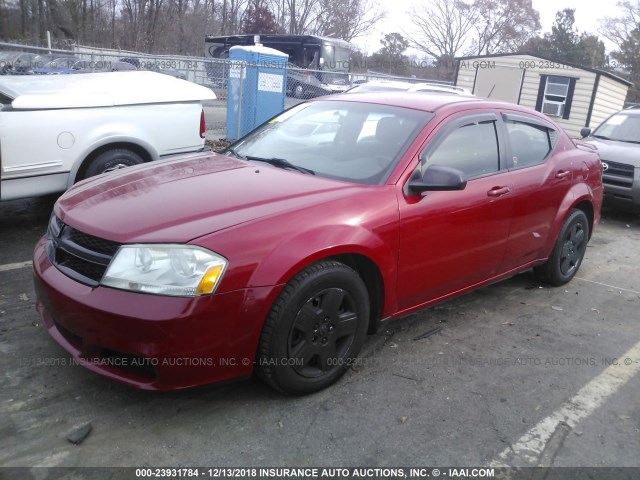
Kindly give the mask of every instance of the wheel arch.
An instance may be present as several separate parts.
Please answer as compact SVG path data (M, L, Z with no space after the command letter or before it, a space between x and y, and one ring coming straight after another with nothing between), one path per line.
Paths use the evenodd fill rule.
M589 239L592 236L595 218L595 214L593 204L588 199L583 199L573 206L571 210L576 209L582 210L585 214L588 220L589 224Z
M314 254L303 259L287 271L280 283L287 284L301 271L310 266L323 261L332 260L342 263L353 269L360 277L365 285L369 296L370 316L367 328L367 333L375 333L382 319L383 312L389 298L385 293L385 287L389 286L385 284L382 271L378 263L370 255L355 248L342 247L328 250Z
M375 333L382 318L385 297L384 290L384 281L378 265L372 259L365 255L357 253L344 253L328 257L321 260L334 260L344 264L356 271L365 284L369 296L370 312L370 317L367 329L369 333Z
M157 152L149 145L143 145L130 140L118 140L96 146L91 150L85 154L82 162L76 162L69 177L69 188L78 181L83 178L84 173L92 161L101 154L110 150L117 149L125 149L130 150L139 155L145 163L157 158Z
M325 260L333 260L344 264L356 271L363 281L367 289L371 312L368 327L369 334L376 331L385 311L394 301L391 287L394 283L395 267L390 259L381 258L359 245L339 245L316 250L299 257L296 261L289 264L288 268L283 267L287 262L279 255L273 255L254 272L250 281L250 285L258 285L275 284L284 285L290 282L299 272L312 265ZM290 252L286 248L280 252Z
M584 184L576 184L567 194L561 204L553 221L544 251L543 259L550 256L558 236L562 227L572 211L577 208L584 212L589 222L589 238L591 237L596 217L592 199L592 193L588 187Z

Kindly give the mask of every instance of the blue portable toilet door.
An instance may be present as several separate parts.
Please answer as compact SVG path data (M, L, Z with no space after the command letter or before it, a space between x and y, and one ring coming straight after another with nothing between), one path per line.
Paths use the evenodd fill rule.
M245 135L265 121L284 110L284 105L286 89L286 66L289 55L267 47L257 45L255 46L235 46L231 48L229 57L232 62L229 72L227 110L227 138L233 140Z

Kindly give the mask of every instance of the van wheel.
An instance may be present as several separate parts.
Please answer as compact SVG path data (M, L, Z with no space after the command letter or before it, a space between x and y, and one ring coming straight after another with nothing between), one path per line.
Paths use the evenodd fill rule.
M307 94L306 90L303 85L299 84L297 84L294 89L294 97L300 99L306 98Z
M346 265L335 261L322 261L306 268L296 275L285 287L275 302L266 320L260 340L257 359L257 373L267 384L280 391L292 394L303 394L318 391L337 381L353 363L363 343L368 326L370 309L367 289L359 275Z
M104 152L100 154L92 160L86 169L81 179L85 179L93 176L123 168L143 163L144 161L142 157L136 153L128 149L120 148L116 148Z

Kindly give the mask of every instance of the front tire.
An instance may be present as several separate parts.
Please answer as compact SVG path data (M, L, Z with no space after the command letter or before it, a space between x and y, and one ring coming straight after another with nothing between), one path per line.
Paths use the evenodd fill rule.
M370 310L368 293L363 281L355 271L344 264L334 261L322 261L306 268L296 275L285 287L274 304L265 323L260 340L257 359L257 373L260 378L275 389L290 394L304 394L318 391L332 384L342 376L360 351L367 331Z
M293 93L294 91L294 97L299 99L303 99L307 97L307 92L305 88L302 84L297 84L294 88Z
M576 274L583 260L589 237L589 223L585 214L582 210L574 209L565 222L559 234L555 245L551 255L546 263L534 268L534 272L539 280L554 286L559 286L568 283Z
M144 161L142 157L131 150L122 148L115 148L104 152L95 157L90 163L86 169L81 179L85 179L96 175L131 166L143 163Z

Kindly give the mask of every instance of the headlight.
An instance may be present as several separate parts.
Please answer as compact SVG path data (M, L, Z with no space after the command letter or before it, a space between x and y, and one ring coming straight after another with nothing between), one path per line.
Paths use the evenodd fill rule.
M175 296L193 296L210 294L214 292L227 266L227 259L203 248L194 246L150 244L146 245L126 245L119 248L102 279L101 285L121 289L147 293Z

